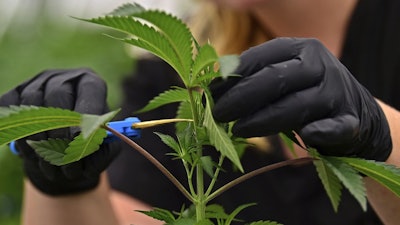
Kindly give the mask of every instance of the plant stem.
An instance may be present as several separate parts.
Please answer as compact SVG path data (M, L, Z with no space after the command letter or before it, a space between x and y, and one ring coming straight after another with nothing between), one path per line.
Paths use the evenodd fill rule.
M188 89L188 91L190 102L192 112L192 116L194 125L194 132L196 132L196 129L198 125L199 121L199 120L196 104L195 100L193 96L193 91L192 89Z
M205 194L207 196L209 196L212 190L219 175L219 173L222 167L223 162L225 157L221 154L219 160L218 167L216 169L212 179L207 190Z
M204 173L203 166L200 159L201 159L203 155L202 152L203 152L202 145L199 144L197 137L196 128L195 130L195 138L197 145L201 145L198 148L196 153L197 153L196 173L196 182L197 190L195 206L196 208L196 220L197 222L201 221L205 219L205 214L206 204L204 192Z
M310 157L302 157L304 158L300 158L288 160L276 163L262 167L258 169L252 171L241 176L226 184L208 196L207 201L210 201L224 192L233 187L253 177L272 170L280 168L285 166L292 165L300 164L310 162L314 160L314 158Z
M196 220L197 222L201 221L205 219L205 215L206 203L207 203L206 198L204 194L204 180L203 167L201 162L200 159L196 165L196 184L197 190L196 199L194 203L196 208ZM199 118L198 114L196 101L193 96L193 89L188 88L188 90L193 119L194 127L193 131L194 133L194 138L198 147L197 154L197 158L199 159L203 156L202 152L202 148L201 144L199 144L197 137L197 132L196 132L199 122Z
M188 163L183 160L182 158L183 163L187 176L188 183L190 192L192 195L193 196L197 195L196 194L193 186L193 179L192 181L193 173L193 167L191 168L189 168Z
M206 218L205 217L205 212L206 204L204 192L204 179L203 168L202 163L197 163L196 168L196 172L197 196L195 204L196 208L196 218L197 222L201 221ZM202 157L202 148L199 148L197 151L199 159Z
M136 150L141 154L160 170L182 193L182 194L192 202L194 202L193 198L183 185L177 180L175 176L174 176L155 158L147 151L144 149L139 145L124 135L109 127L105 125L101 127L109 131L126 143Z

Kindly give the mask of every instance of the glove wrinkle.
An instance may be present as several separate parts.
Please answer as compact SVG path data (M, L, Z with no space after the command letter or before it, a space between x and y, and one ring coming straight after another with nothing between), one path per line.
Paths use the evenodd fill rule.
M220 122L237 121L232 130L234 135L245 137L255 137L266 136L292 130L298 133L307 146L312 146L324 154L340 156L353 156L384 161L390 154L392 146L388 123L382 110L374 98L352 75L347 68L316 39L302 38L278 38L249 49L240 56L241 62L239 68L235 73L243 76L235 79L219 80L210 86L211 91L216 98L215 105L212 111L215 119Z
M62 108L76 111L81 113L102 114L109 111L106 102L106 93L107 89L104 81L89 69L61 69L57 70L47 70L40 73L29 80L24 82L0 97L0 106L21 105L31 105ZM45 194L53 196L60 196L83 192L95 188L99 182L100 173L102 173L119 152L119 146L112 144L105 144L101 145L99 150L94 153L75 162L61 166L57 166L53 165L41 158L36 153L26 142L25 139L16 141L16 146L23 161L23 169L26 176L37 189ZM58 129L33 135L27 138L30 140L46 140L49 138L64 138L71 139L79 133L79 128L74 127L72 128Z

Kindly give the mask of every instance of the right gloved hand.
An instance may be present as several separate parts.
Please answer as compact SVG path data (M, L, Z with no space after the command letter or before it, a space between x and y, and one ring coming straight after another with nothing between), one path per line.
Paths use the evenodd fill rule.
M6 93L0 97L0 106L21 105L33 105L38 106L63 108L76 111L80 113L95 114L103 114L109 110L106 103L106 83L92 71L88 69L73 69L71 70L51 70L45 71L39 74ZM56 166L52 165L37 155L33 149L23 140L16 141L17 148L23 161L24 172L31 182L37 189L46 194L56 196L71 194L90 190L96 187L99 182L100 173L105 170L118 153L118 148L112 147L108 144L103 144L100 150L76 162L61 166ZM77 132L76 130L65 128L42 133L29 137L29 139L36 140L41 140L49 138L67 138L72 139Z
M215 80L211 87L212 93L217 100L213 110L213 115L217 121L222 122L237 121L232 129L233 134L242 137L250 137L265 136L284 132L292 136L291 131L296 131L307 146L316 148L322 154L338 156L355 156L374 160L385 161L389 156L392 150L392 144L388 122L384 113L378 103L365 87L360 84L343 64L317 39L303 38L278 38L249 49L242 54L240 66L235 73L243 75L239 77L232 77L226 80Z

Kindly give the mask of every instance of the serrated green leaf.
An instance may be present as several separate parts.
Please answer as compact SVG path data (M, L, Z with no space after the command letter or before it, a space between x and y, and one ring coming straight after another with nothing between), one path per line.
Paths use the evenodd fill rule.
M206 218L211 219L222 219L226 220L229 216L225 211L223 207L223 206L216 204L211 204L206 206Z
M118 9L109 15L102 17L90 19L81 19L81 20L106 26L119 30L133 36L133 38L122 39L125 42L144 49L160 57L174 68L178 73L186 85L188 85L191 65L193 61L192 50L192 43L193 45L192 35L186 24L176 17L162 11L137 9L136 5L129 5Z
M73 141L70 142L68 147L65 151L65 155L63 159L63 164L66 164L77 161L83 158L84 157L89 155L98 150L103 141L103 140L107 135L106 130L104 129L98 129L86 138L83 138L83 134L82 133L76 137L75 137Z
M203 75L197 77L192 83L195 84L194 86L198 84L199 86L205 88L203 87L208 87L211 82L214 78L218 77L221 75L217 72L208 72L204 74L201 74ZM203 82L204 82L204 84L200 83Z
M200 144L205 145L210 145L210 143L207 133L207 129L204 127L197 127L196 130L197 137L198 139Z
M165 209L157 208L152 209L154 210L146 211L138 210L136 211L144 214L155 219L166 222L167 224L172 223L175 221L175 218L173 214L169 211Z
M193 119L193 114L191 106L190 101L184 101L182 102L181 102L178 108L176 118L185 119ZM204 110L202 104L200 103L202 98L202 97L201 93L197 92L192 92L192 94L194 102L196 102L197 110L197 111L200 116ZM187 128L188 124L187 122L176 123L176 129L177 133Z
M209 134L210 141L213 146L225 156L230 159L237 168L243 173L243 168L241 164L240 160L232 141L223 127L222 127L216 123L212 115L211 108L210 97L206 93L206 108L204 117L204 124Z
M165 224L167 225L198 225L195 219L193 218L180 218L170 223Z
M112 120L119 111L120 110L116 110L102 115L99 115L83 114L81 120L81 131L84 139L85 139L91 135L102 125L103 125Z
M30 106L22 106L18 107L11 107L7 109L2 109L5 116L0 118L0 146L25 137L42 132L55 129L75 126L79 126L81 117L79 113L63 109L55 108L49 108Z
M342 186L339 179L335 174L330 168L330 167L326 165L323 160L318 160L318 159L313 161L313 162L315 166L319 177L335 211L336 213L340 202Z
M219 58L220 70L221 75L223 78L227 78L227 77L232 75L239 65L240 62L239 57L238 55L224 55L226 56L222 56Z
M142 39L125 39L123 40L125 43L133 45L146 50L150 52L159 57L169 64L175 70L182 79L183 83L186 85L188 84L188 80L181 74L184 74L183 69L179 64L177 56L168 42L157 32L153 32L153 34L148 36L152 38L149 42L149 39L146 40ZM154 29L152 28L148 28L149 30Z
M188 123L184 130L183 130L176 132L178 141L180 146L186 149L187 149L191 148L194 144L195 143L193 125L192 123Z
M192 69L192 79L196 79L202 70L209 66L213 66L217 61L218 60L218 56L213 46L212 46L208 44L201 46L198 53L195 58Z
M4 117L8 117L10 114L18 112L16 111L18 110L13 110L12 108L13 106L9 107L0 107L0 118Z
M174 150L175 152L180 153L180 147L178 143L174 138L169 135L167 135L157 132L153 132L158 136L159 136L163 143L165 144Z
M211 204L206 206L206 214L207 212L222 214L226 214L223 216L227 217L229 215L225 213L225 209L221 205L217 204ZM215 217L206 217L209 218L217 218Z
M138 14L135 16L149 22L159 29L164 35L172 46L174 50L178 56L179 64L181 65L182 71L178 71L184 81L188 81L193 60L192 48L193 44L192 35L189 29L186 24L176 17L163 11L153 10L149 10Z
M211 177L213 177L214 171L213 172L214 163L211 157L209 156L202 156L200 159L201 162L204 170L207 174L208 175Z
M196 216L196 206L193 204L192 204L187 208L186 209L184 205L183 205L180 210L180 214L179 217L186 218L195 218Z
M130 16L144 11L145 9L140 5L136 3L126 3L114 10L110 13L107 15L118 16Z
M272 221L255 221L257 222L253 222L247 225L283 225L283 224Z
M358 172L346 163L334 157L325 156L321 156L321 158L326 165L330 168L343 184L355 198L359 203L364 211L368 210L367 209L367 203L366 192L364 184L362 178L362 176L358 174Z
M90 22L106 26L126 33L133 36L133 38L128 38L124 39L114 38L125 42L132 45L142 48L150 52L159 57L165 61L169 64L180 74L182 74L184 70L180 64L178 56L173 48L164 35L151 26L131 17L110 16L106 16L83 21Z
M177 112L176 118L189 119L191 119L193 114L192 113L190 102L181 102L179 105ZM187 128L188 124L187 122L179 122L181 123L176 123L175 127L177 132L179 133L179 132L184 130Z
M256 205L255 203L248 203L250 204L245 204L238 207L230 214L229 215L226 221L225 220L225 225L230 225L234 220L237 215L243 210L249 207Z
M400 169L392 165L389 165L384 163L371 160L367 160L358 158L336 157L337 159L347 163L348 164L358 171L375 180L381 184L386 187L399 197L400 197Z
M187 119L192 119L192 111L191 106L189 101L183 101L185 102L181 102L179 106L177 111L177 115L176 118Z
M64 153L67 148L69 143L70 143L70 140L66 139L49 139L47 140L35 141L31 140L27 140L27 142L35 151L35 152L47 161L54 165L58 166L63 165L63 158L65 155Z
M180 75L184 73L184 69L179 61L179 57L172 46L165 37L164 35L151 26L131 17L110 16L106 16L88 20L84 20L86 21L102 25L113 28L126 33L133 36L133 38L118 39L132 45L142 48L150 52L159 57L165 61L173 67Z
M136 113L140 113L149 111L170 103L178 102L189 101L189 97L188 92L187 90L179 87L175 87L174 89L170 89L160 94L154 98L143 108L137 111Z
M193 132L192 124L188 124L185 129L182 130L177 132L177 137L179 145L181 150L180 157L182 160L187 162L191 164L193 163L192 154L194 150L195 152L196 146L195 144L194 146L195 141Z

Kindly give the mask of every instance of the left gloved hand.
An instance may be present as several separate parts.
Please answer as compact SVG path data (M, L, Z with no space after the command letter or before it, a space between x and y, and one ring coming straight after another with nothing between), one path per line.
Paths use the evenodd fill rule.
M238 136L245 137L265 136L275 134L279 132L291 133L292 130L297 132L307 146L313 147L323 154L341 156L353 156L384 161L391 153L392 145L388 123L384 114L374 98L330 52L316 39L294 38L278 38L249 49L241 55L241 64L235 73L242 75L241 77L234 77L224 81L220 80L213 83L210 87L216 101L213 111L215 119L220 122L237 121L233 128L233 133Z
M22 83L0 97L0 106L21 105L34 105L38 106L63 108L89 114L103 114L109 111L106 100L107 90L105 82L97 75L89 69L67 69L65 70L47 70ZM54 196L64 196L93 190L98 186L100 179L100 175L118 154L120 151L117 144L103 144L98 151L75 162L60 166L53 165L46 161L41 157L22 139L15 142L23 163L23 169L26 176L36 189L47 195ZM49 138L65 138L72 139L78 132L77 128L63 128L40 133L29 137L28 139L35 140L45 140Z

